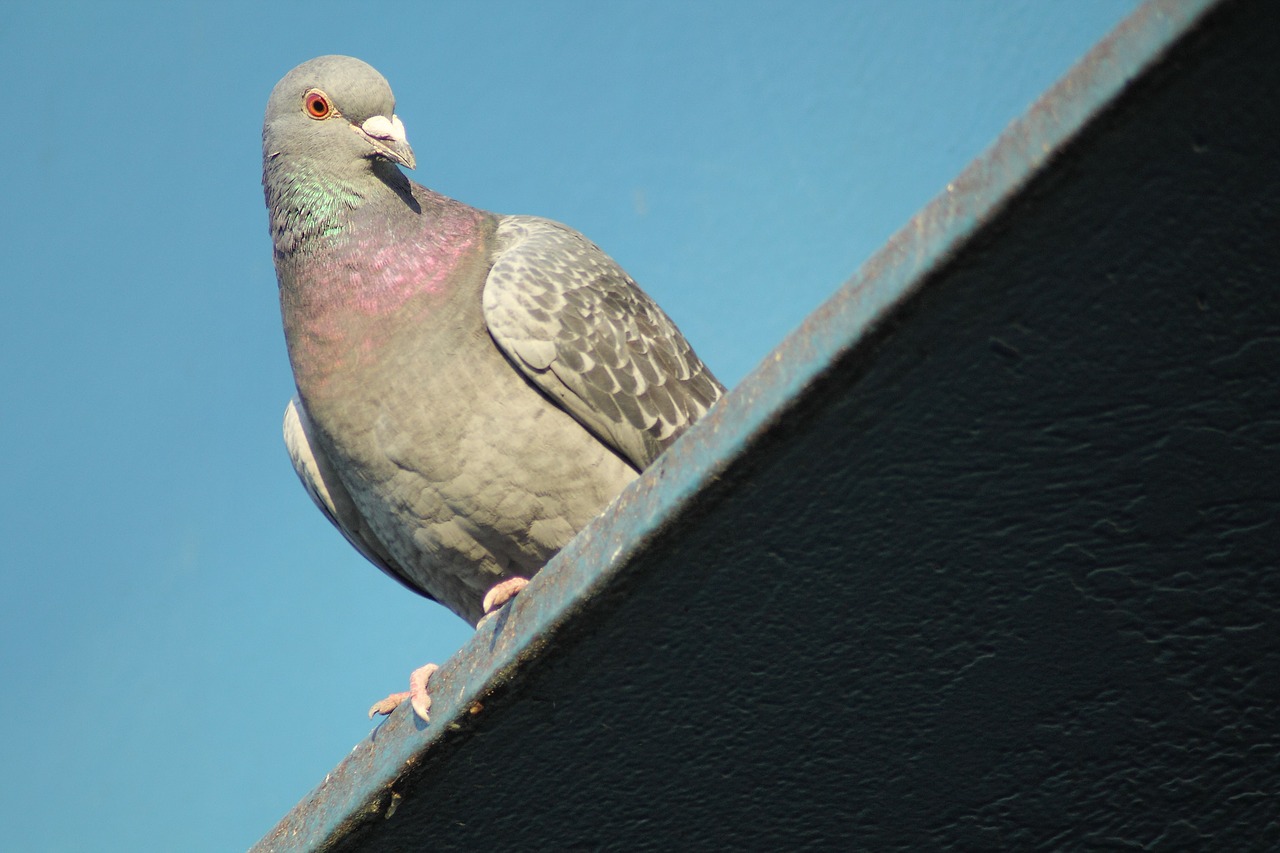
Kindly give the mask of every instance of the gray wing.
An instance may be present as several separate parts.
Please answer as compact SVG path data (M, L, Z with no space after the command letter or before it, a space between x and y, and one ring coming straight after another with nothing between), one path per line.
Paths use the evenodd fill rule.
M401 571L368 527L325 454L314 441L309 419L300 400L295 396L286 407L283 426L284 440L295 471L314 503L355 549L381 570L408 588L428 598L435 599L410 581L405 573Z
M483 291L483 312L491 336L513 364L539 388L641 471L722 396L724 389L698 357L670 319L611 258L577 232L555 222L534 217L507 216L498 224L496 257Z

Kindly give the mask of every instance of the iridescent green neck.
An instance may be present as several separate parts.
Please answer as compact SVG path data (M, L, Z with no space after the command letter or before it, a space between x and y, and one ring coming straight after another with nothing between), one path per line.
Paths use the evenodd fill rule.
M345 228L351 211L365 202L366 196L352 183L317 169L305 161L294 160L287 163L270 160L265 164L263 181L273 240L278 254L292 255L312 241L339 233Z

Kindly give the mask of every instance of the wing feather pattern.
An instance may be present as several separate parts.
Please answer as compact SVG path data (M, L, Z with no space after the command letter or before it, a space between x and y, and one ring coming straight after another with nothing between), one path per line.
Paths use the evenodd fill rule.
M534 217L506 216L497 229L498 249L483 291L483 312L492 338L511 361L533 383L634 466L641 471L722 396L725 390L697 356L671 320L610 257L580 234L558 223Z

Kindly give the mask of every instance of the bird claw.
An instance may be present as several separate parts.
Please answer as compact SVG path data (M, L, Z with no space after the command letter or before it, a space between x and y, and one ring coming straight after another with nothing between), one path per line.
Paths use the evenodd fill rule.
M369 710L370 719L377 714L389 715L406 700L409 700L415 714L425 722L429 722L428 712L432 702L427 690L429 681L432 675L439 670L439 666L433 663L429 663L411 672L410 680L410 691L394 693L375 703Z
M409 698L410 694L406 692L393 693L373 704L370 708L368 714L370 720L376 715L389 715L404 701Z
M369 717L390 714L408 699L416 715L425 722L429 721L428 712L432 701L427 691L429 679L440 668L435 663L429 663L410 674L410 691L393 693L373 704L369 710ZM530 582L524 577L512 577L493 586L484 597L482 604L486 619L517 595Z
M509 601L529 584L528 579L521 577L512 577L493 586L485 595L482 604L483 611L487 615L491 614Z
M429 721L428 713L431 703L431 699L427 692L428 682L431 676L439 670L439 666L433 663L429 663L411 673L409 691L411 706L418 717L425 722Z

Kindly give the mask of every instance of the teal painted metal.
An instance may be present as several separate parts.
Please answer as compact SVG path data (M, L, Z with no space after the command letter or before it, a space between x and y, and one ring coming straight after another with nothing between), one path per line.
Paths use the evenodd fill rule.
M433 790L445 787L480 733L498 740L500 724L513 724L512 702L530 701L541 672L605 630L632 590L645 588L656 560L681 560L682 538L713 514L726 493L722 480L747 490L763 455L784 453L790 436L804 434L806 419L833 381L847 391L902 326L910 324L948 269L983 241L999 240L1011 205L1024 203L1039 182L1107 121L1124 94L1157 73L1168 75L1167 55L1214 36L1212 18L1262 8L1261 3L1150 2L1122 24L913 220L851 280L621 497L614 510L596 521L559 555L503 613L484 627L433 679L433 722L426 726L402 708L368 737L257 846L255 850L382 849L392 845L383 828L405 819L405 802L421 803L428 776ZM788 715L802 719L809 697L796 696ZM1018 359L1017 347L993 338L992 348ZM540 784L538 779L505 780L514 789ZM618 829L634 843L644 824ZM708 836L706 844L724 843L724 836ZM821 589L803 593L819 603Z

